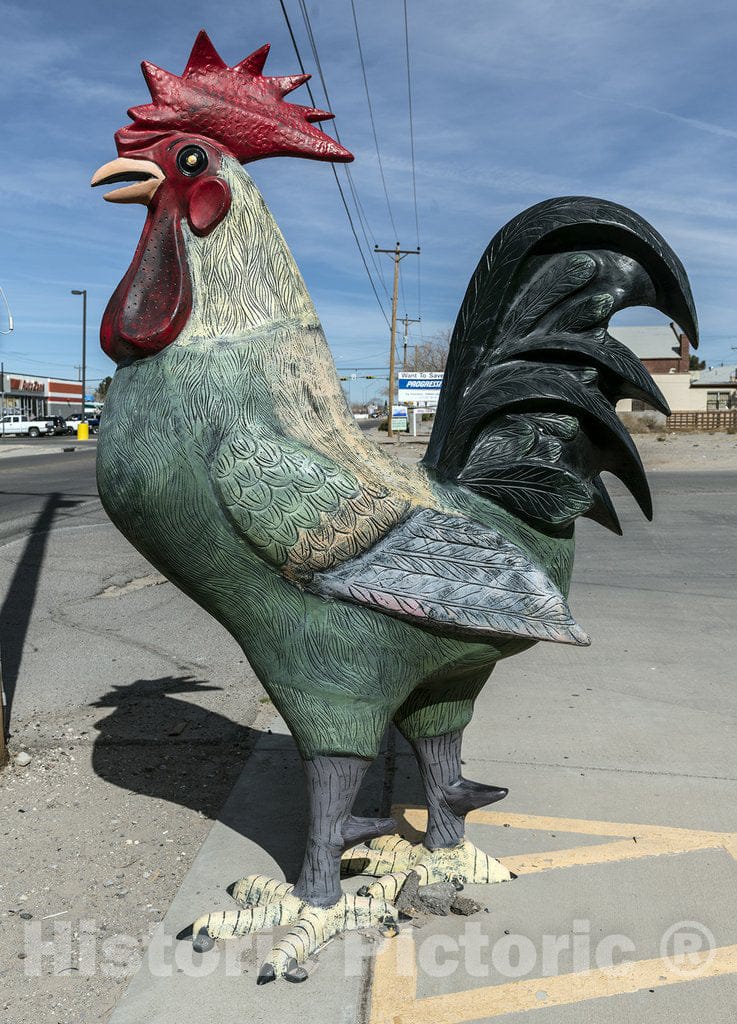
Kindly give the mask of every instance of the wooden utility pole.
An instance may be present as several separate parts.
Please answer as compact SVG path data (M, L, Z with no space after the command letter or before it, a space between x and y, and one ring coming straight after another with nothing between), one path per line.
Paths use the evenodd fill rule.
M389 379L388 410L388 437L393 439L394 433L392 427L392 415L394 399L395 365L395 350L399 270L399 263L406 255L417 255L421 252L419 246L413 250L401 250L399 241L393 249L382 249L375 245L375 252L390 254L394 261L394 271L392 309L390 329L390 356Z

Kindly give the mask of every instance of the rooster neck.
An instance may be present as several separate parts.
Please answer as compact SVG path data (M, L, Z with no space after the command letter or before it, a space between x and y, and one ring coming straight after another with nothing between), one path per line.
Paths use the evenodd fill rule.
M231 209L220 225L207 237L197 237L183 224L187 258L193 291L192 313L175 344L186 345L194 340L236 338L286 322L294 322L309 328L319 327L319 321L305 284L283 236L253 180L232 158L224 158L220 173L230 187L232 198Z

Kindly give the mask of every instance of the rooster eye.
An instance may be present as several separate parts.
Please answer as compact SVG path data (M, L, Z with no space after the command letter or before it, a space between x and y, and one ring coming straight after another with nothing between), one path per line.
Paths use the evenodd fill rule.
M207 166L208 162L207 154L201 147L194 145L189 145L181 149L178 154L176 160L178 169L184 174L188 176L195 176L202 172Z

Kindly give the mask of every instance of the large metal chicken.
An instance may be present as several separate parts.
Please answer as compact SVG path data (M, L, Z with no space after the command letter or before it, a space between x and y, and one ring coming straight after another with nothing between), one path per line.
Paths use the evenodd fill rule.
M252 876L231 891L244 910L203 916L194 926L195 945L284 922L295 924L265 962L258 981L304 978L303 959L336 931L396 920L395 899L410 868L423 880L500 881L510 877L505 868L464 839L465 814L501 798L507 790L465 780L461 773L461 737L495 662L543 641L588 644L565 603L573 567L573 520L584 515L619 533L618 521L599 474L605 469L621 478L650 517L649 492L637 451L613 410L618 399L630 396L667 412L666 402L637 358L606 332L610 316L628 305L652 305L673 318L696 344L696 318L685 272L668 245L645 221L622 207L594 198L564 198L543 202L516 217L494 237L472 277L455 326L441 400L427 454L420 465L407 468L360 433L347 407L316 311L283 238L242 162L286 154L335 162L353 157L313 124L331 115L283 99L308 76L264 77L267 46L228 68L202 31L181 77L143 63L153 102L128 111L133 121L116 134L119 157L96 172L92 185L130 182L104 198L149 207L134 261L108 304L101 327L102 347L118 365L106 402L98 449L98 483L104 506L117 527L161 571L232 633L295 737L306 772L310 819L303 867L296 884ZM398 839L393 820L357 818L350 812L362 779L392 721L410 742L418 759L430 816L422 845ZM341 863L381 877L356 896L342 894Z

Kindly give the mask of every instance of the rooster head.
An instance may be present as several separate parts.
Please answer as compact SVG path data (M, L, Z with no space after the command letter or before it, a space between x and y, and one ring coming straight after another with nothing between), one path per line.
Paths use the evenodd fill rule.
M227 175L222 173L225 161L245 163L271 156L299 156L326 161L351 161L352 155L314 124L333 117L327 112L287 102L283 98L311 77L304 74L279 78L261 74L270 48L267 44L230 68L218 54L204 30L198 36L181 77L143 61L142 68L153 102L128 110L132 122L115 133L119 157L99 169L92 178L92 186L126 183L103 197L110 202L145 204L148 209L145 225L132 264L107 305L101 328L102 349L116 362L154 354L176 339L192 311L192 284L187 270L183 227L200 238L210 235L229 213L233 197Z

